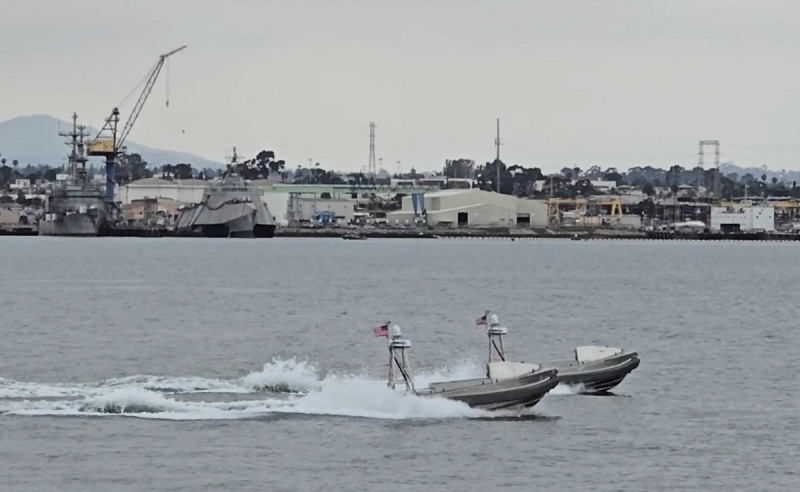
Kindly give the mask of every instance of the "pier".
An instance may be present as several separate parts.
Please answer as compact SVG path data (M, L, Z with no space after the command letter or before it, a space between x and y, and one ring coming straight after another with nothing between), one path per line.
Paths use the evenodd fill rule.
M489 229L407 229L385 228L325 228L278 228L275 232L274 238L340 238L348 234L356 233L362 237L370 239L436 239L493 240L535 240L554 239L580 241L638 240L642 241L728 241L795 242L800 241L800 234L773 232L742 232L734 233L635 231L604 230L524 229L493 228ZM200 237L192 235L181 234L162 226L149 226L124 224L111 227L100 231L97 237L136 237L145 238L186 237ZM0 227L0 236L37 236L38 232L34 226L26 225Z

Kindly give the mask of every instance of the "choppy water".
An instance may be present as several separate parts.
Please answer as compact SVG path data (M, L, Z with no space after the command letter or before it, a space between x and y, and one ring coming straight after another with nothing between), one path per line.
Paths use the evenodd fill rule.
M302 240L228 240L3 238L0 244L0 490L17 491L332 491L709 491L800 490L797 443L800 432L798 370L797 246L789 244L526 241ZM473 410L454 402L414 398L390 392L383 383L385 340L372 338L372 327L387 320L399 323L413 343L412 359L419 382L476 375L485 356L485 335L473 322L486 309L495 310L510 329L510 356L536 362L567 357L577 344L601 343L639 350L643 363L618 389L619 397L584 397L559 388L534 409L535 418L506 417Z

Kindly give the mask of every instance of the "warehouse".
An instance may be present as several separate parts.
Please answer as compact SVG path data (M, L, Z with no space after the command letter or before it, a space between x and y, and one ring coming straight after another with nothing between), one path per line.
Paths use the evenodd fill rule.
M543 227L547 225L547 205L544 201L523 199L513 196L473 189L451 189L402 197L402 210L390 213L387 217L392 224L412 223L423 216L427 216L427 224L435 226L446 227Z
M209 182L196 179L170 181L165 179L155 178L145 178L117 187L117 201L123 204L129 204L145 198L165 198L180 203L199 203L202 199L205 189L209 186Z
M716 232L751 232L756 231L775 232L774 207L750 206L740 207L736 207L712 207L710 219L710 230Z

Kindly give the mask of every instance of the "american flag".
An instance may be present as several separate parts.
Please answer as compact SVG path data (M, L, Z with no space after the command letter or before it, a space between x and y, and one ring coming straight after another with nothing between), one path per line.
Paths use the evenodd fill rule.
M487 316L486 312L483 316L477 319L476 320L476 325L486 325L487 323Z
M387 337L388 339L389 332L388 327L389 329L388 323L374 328L374 333L375 337Z

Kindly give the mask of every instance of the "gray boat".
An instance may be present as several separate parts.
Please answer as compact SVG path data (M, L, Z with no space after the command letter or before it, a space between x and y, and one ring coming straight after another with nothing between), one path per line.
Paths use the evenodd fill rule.
M637 352L627 351L620 348L597 346L583 346L575 348L574 359L556 361L548 363L548 367L554 367L558 369L558 377L560 382L575 388L582 394L607 394L624 380L626 376L638 367L640 362Z
M391 337L388 344L390 358L389 369L389 386L393 389L399 385L404 385L406 389L419 396L444 398L465 403L471 407L487 410L520 410L534 406L542 400L547 393L558 385L557 369L543 368L537 364L507 362L502 351L502 337L508 330L497 323L497 317L493 316L488 332L490 356L485 377L466 380L432 383L426 388L417 390L411 377L406 352L410 347L410 341L403 338L399 326L394 325L391 330ZM499 360L493 360L495 353Z
M559 382L576 389L581 394L606 394L621 383L627 375L639 366L640 362L637 352L626 351L620 348L601 346L582 346L575 349L573 359L555 361L546 363L545 366L557 369ZM477 324L485 324L489 314L487 310L483 317L477 320ZM502 344L498 350L502 354Z
M67 144L71 146L71 152L69 156L68 173L64 175L59 175L56 184L46 197L44 204L44 210L38 221L38 233L44 236L97 236L101 230L107 227L108 221L104 193L99 187L89 182L87 175L84 139L88 135L85 131L85 126L77 124L77 114L73 114L73 128L71 132L58 134L68 138Z
M270 238L274 236L276 223L268 208L263 201L261 190L240 175L238 158L234 147L234 154L228 169L221 180L212 182L206 190L200 203L181 210L176 221L175 229L178 234L197 235L208 237L249 237Z

